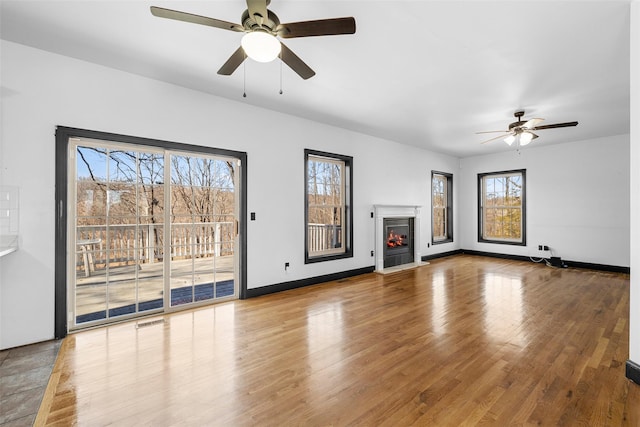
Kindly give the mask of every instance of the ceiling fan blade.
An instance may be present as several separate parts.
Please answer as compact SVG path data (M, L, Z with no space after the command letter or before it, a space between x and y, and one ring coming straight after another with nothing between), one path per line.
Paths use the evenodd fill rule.
M246 55L242 47L239 47L223 65L218 71L217 73L221 75L231 75L242 63L246 59Z
M476 134L496 133L508 133L511 131L503 130L495 131L484 131L476 132Z
M267 4L267 0L246 0L247 5L250 18L251 16L261 27L264 22L268 17Z
M212 18L202 16L179 11L153 6L151 6L151 12L154 16L164 18L203 25L217 28L239 32L243 32L244 30L242 26L237 24Z
M290 38L316 36L336 35L347 34L354 34L356 30L356 25L354 17L345 17L341 18L336 18L320 20L305 21L281 24L275 29L279 36L283 38Z
M553 124L538 126L531 128L531 130L538 130L554 128L570 127L579 125L578 124L578 121L570 122L563 123Z
M281 50L280 57L282 61L294 71L302 78L306 80L307 79L314 76L315 72L305 63L287 47L281 43Z
M530 129L534 128L537 124L545 120L541 118L534 118L529 120L522 126L525 128Z
M502 135L495 137L484 141L480 143L483 144L499 139L503 138L502 139L506 137L506 135Z

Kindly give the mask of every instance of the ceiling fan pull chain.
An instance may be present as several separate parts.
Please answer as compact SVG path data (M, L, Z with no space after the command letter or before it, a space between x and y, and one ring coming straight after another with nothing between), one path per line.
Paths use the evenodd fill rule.
M244 61L243 64L243 97L246 98L246 61Z
M279 94L281 95L283 94L282 85L282 59L280 62L280 87Z

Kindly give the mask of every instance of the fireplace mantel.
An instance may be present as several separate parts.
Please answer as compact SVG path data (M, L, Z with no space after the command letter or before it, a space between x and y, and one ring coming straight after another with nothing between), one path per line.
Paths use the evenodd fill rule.
M394 205L376 204L374 206L375 232L374 236L375 242L375 272L384 272L384 258L383 260L384 247L383 247L385 239L383 227L383 222L385 218L414 218L414 261L411 265L421 265L420 234L420 212L421 206L415 205Z

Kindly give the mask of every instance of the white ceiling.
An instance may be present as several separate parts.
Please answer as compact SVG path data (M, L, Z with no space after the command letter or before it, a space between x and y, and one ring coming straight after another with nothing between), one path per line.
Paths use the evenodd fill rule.
M148 7L154 5L238 23L246 5L243 0L181 1L124 1L108 0L62 1L0 0L0 35L4 39L251 104L372 135L461 157L514 149L499 141L479 144L494 135L476 135L477 131L506 129L516 109L525 109L525 118L542 117L546 124L579 120L578 127L542 130L531 147L629 133L629 106L629 1L520 1L420 1L274 0L269 7L284 22L351 16L356 17L356 34L350 35L288 39L283 42L318 73L306 82L286 66L282 69L283 92L280 96L280 61L264 64L248 61L229 77L215 73L240 44L241 33L154 17ZM247 98L242 98L245 72Z

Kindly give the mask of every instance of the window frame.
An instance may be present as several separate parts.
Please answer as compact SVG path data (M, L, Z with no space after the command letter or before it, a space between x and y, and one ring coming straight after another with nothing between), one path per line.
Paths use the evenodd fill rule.
M320 262L353 257L353 251L352 247L353 237L353 213L352 209L353 203L353 157L331 153L310 149L304 149L304 242L305 264ZM323 158L335 162L340 162L344 164L342 188L343 220L344 223L342 228L343 238L343 247L338 252L334 251L328 251L324 253L314 254L309 252L309 235L308 231L309 217L309 199L308 184L309 162L309 157L316 158Z
M453 229L453 174L449 173L432 170L431 175L431 244L434 245L453 242L454 238ZM434 212L435 208L434 203L434 191L433 180L436 175L444 177L446 181L445 186L445 207L444 205L445 213L444 217L445 219L445 237L436 239L434 228L435 225L434 220L435 217Z
M527 227L526 214L526 169L517 169L512 170L484 173L478 173L478 242L485 243L502 244L520 246L526 246L526 231ZM511 239L506 239L484 238L484 230L485 226L484 222L485 210L484 212L485 189L484 181L488 177L511 176L514 175L520 175L522 180L521 201L520 207L521 211L521 237L519 240Z

